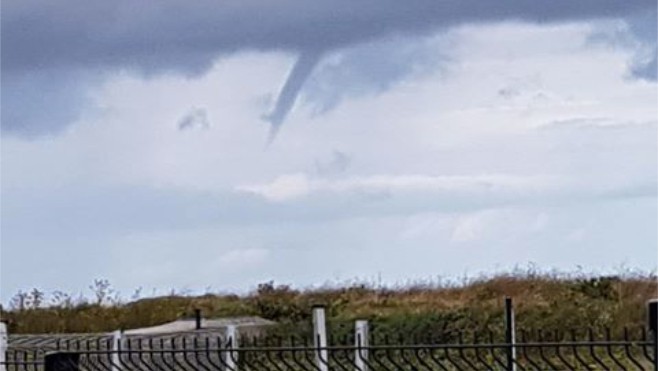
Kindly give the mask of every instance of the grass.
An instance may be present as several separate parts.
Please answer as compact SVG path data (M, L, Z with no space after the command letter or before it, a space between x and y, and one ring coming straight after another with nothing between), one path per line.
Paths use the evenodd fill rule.
M247 295L207 294L201 296L175 295L141 299L136 296L130 301L125 302L116 296L107 281L97 279L92 286L93 298L71 296L60 292L47 295L36 289L27 293L18 293L7 308L2 308L1 315L8 324L10 333L47 333L102 332L155 325L191 315L196 307L201 309L205 317L256 315L282 323L280 329L306 327L310 321L311 307L316 304L326 305L329 323L346 324L356 319L370 319L379 331L408 334L462 330L498 329L502 325L504 296L511 296L514 300L518 328L565 329L588 327L608 327L618 333L626 326L644 326L646 319L646 301L658 297L658 285L655 273L625 273L613 276L598 276L580 273L569 274L555 273L543 273L529 270L504 273L465 280L459 283L449 282L422 283L388 288L370 284L353 284L302 290L270 282L259 285L255 291Z

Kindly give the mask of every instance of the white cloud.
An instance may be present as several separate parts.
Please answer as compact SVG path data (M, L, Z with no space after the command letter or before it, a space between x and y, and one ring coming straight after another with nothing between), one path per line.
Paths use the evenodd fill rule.
M480 214L468 215L461 218L460 219L455 227L451 237L451 241L456 242L474 241L485 237L484 234L486 231L488 219L487 221L488 214L484 213L478 213Z
M261 248L248 248L246 249L235 249L227 252L221 255L218 260L219 268L237 272L247 270L252 270L263 265L269 256L269 251Z
M251 193L259 195L269 200L276 201L285 201L291 199L307 196L311 191L311 185L308 178L303 174L293 174L289 175L284 175L276 178L272 183L264 185L238 186L237 190Z
M586 238L587 230L584 228L578 228L569 232L565 237L565 239L571 242L575 242L577 243L582 241Z
M550 216L545 212L540 212L536 217L534 222L531 227L531 231L537 233L542 231L548 227L550 222Z
M535 208L499 208L459 214L455 217L453 223L453 229L449 240L459 246L481 242L488 242L495 240L501 243L519 243L515 241L528 241L534 235L540 235L548 228L549 214L545 211L539 211ZM544 205L540 210L547 209Z
M254 194L275 202L287 201L309 196L313 194L347 194L380 195L415 193L434 193L445 196L453 194L457 195L505 197L511 195L526 197L530 193L552 193L563 187L560 178L535 176L486 175L474 176L438 176L416 175L387 175L345 178L340 180L320 179L313 179L303 174L281 175L268 184L238 186L237 190Z

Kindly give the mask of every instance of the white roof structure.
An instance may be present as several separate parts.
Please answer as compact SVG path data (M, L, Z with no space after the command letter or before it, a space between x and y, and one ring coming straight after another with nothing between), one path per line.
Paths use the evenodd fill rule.
M176 340L199 338L215 338L224 336L228 326L235 325L240 336L259 336L265 328L277 323L258 317L225 317L227 318L201 319L201 328L196 330L196 319L181 319L156 326L124 330L123 337L135 339ZM27 348L56 348L64 344L78 344L82 346L99 342L101 344L110 343L112 339L112 333L63 333L59 334L9 334L8 338L10 347Z
M156 326L134 329L124 330L123 334L129 336L137 336L170 335L180 333L186 333L198 331L214 332L223 332L228 326L232 325L236 326L239 330L247 330L260 328L276 324L274 322L258 317L226 317L228 318L207 319L201 318L201 328L197 331L196 326L196 322L194 318L190 319L182 319Z

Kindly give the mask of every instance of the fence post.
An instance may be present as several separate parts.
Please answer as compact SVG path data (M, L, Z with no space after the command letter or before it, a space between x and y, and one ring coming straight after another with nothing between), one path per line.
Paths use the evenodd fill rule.
M508 371L517 371L516 356L516 350L515 323L515 319L512 298L507 296L505 299L505 341L507 345L506 352L507 363L506 361Z
M237 371L238 367L237 365L238 359L238 354L237 350L239 346L238 339L238 333L236 325L228 325L226 329L227 352L226 353L225 362L228 370L233 371Z
M658 299L653 299L648 302L647 307L647 319L649 330L652 335L653 349L653 356L654 370L658 371Z
M6 355L8 347L8 337L7 326L5 322L0 321L0 371L7 371L6 362Z
M369 334L369 325L367 320L357 320L355 323L355 340L356 344L355 364L357 371L368 371L368 362Z
M120 371L120 354L121 348L122 330L117 330L112 333L111 366L111 371Z
M201 310L197 308L195 310L194 308L195 318L195 330L200 330L202 327L202 317Z
M326 327L325 310L324 306L313 306L313 328L314 344L316 351L316 361L319 371L328 371L327 340Z

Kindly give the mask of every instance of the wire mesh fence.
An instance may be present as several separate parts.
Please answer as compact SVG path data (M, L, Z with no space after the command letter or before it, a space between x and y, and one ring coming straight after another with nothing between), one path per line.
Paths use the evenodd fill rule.
M628 330L615 334L608 330L586 329L582 331L519 331L519 341L513 344L504 342L496 333L458 333L456 342L447 344L433 341L446 336L429 334L425 339L400 337L372 336L367 339L348 337L333 339L327 347L318 347L314 338L274 337L233 340L220 336L197 335L173 336L165 338L144 338L122 339L118 345L108 338L76 340L66 339L49 348L37 347L10 348L6 354L5 367L7 371L30 370L58 371L71 370L259 370L356 370L365 371L390 370L653 370L656 362L654 342L644 329ZM508 356L513 349L517 353L511 364Z

